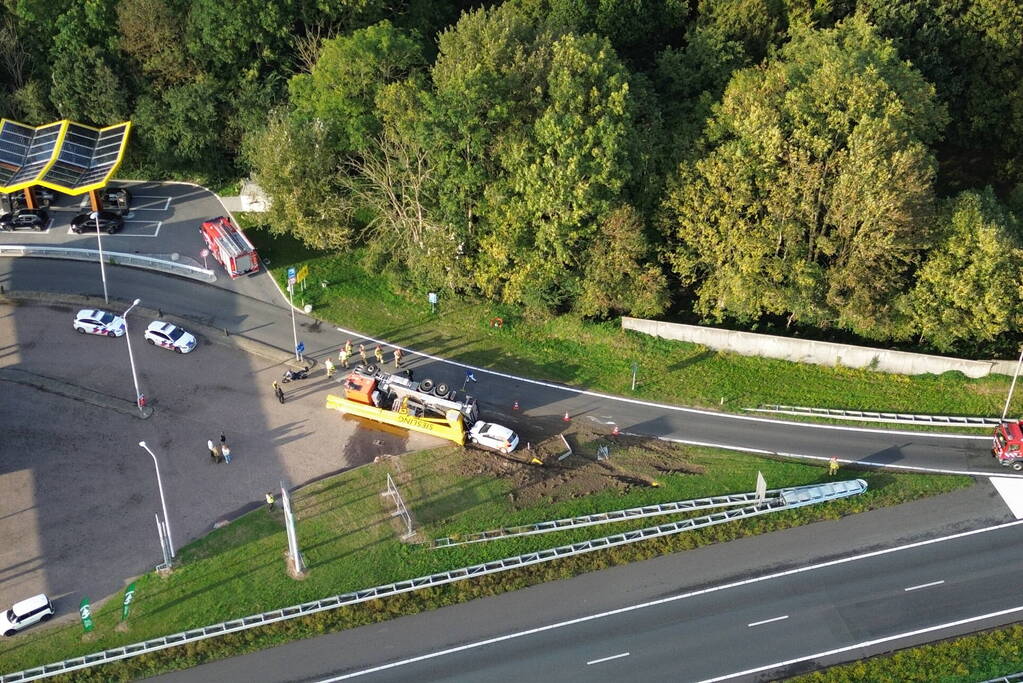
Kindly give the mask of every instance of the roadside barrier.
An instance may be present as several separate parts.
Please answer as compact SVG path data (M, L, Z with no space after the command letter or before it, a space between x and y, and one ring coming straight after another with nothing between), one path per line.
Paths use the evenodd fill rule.
M717 512L701 517L687 519L511 557L352 592L182 632L1 676L0 683L14 683L41 679L187 644L218 636L382 598L529 566L649 539L658 538L741 519L857 495L867 491L867 482L858 479L783 490L782 497Z
M211 270L155 256L145 256L103 250L104 261L109 264L153 270L206 282L216 282L216 274ZM98 250L74 248L15 245L0 245L0 257L20 257L51 258L71 260L94 261L99 262Z

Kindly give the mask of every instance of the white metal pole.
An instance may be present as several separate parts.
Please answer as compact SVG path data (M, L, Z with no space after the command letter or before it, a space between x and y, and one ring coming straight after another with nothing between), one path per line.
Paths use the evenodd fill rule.
M102 250L100 224L99 219L99 211L95 211L95 216L96 232L100 266L104 297L105 303L109 304L107 282L105 274L105 264Z
M157 459L154 453L150 450L145 441L140 441L139 445L144 449L152 456L156 470L158 485L164 517L164 523L166 530L168 543L170 547L170 555L172 559L175 556L169 521L159 468Z
M135 299L131 306L125 312L122 316L125 324L125 336L128 347L130 365L132 374L133 381L136 393L136 404L141 414L142 410L140 403L141 392L140 393L130 340L130 336L128 332L128 315L132 309L140 303L140 299Z
M293 327L293 337L296 362L301 360L298 350L297 330L295 312L293 301L293 284L289 283L288 285L289 297Z
M1004 422L1007 414L1014 389L1020 370L1020 365L1023 364L1023 346L1021 346L1019 359L1015 370L1001 418L1001 421Z

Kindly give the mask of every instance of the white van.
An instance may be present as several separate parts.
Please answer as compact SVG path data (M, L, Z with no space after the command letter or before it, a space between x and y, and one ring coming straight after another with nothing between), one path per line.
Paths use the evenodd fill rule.
M35 623L48 620L55 613L52 604L45 594L40 594L14 604L10 609L0 613L0 632L5 636L12 636L17 632Z

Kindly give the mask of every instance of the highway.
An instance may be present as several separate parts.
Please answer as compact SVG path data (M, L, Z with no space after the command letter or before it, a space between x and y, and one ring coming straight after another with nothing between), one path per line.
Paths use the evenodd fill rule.
M961 511L945 500L922 515L918 504L869 513L828 526L830 537L820 539L820 525L668 557L298 643L168 676L172 680L321 680L420 657L424 659L368 673L361 680L619 680L623 678L709 680L740 673L738 680L772 677L885 650L893 636L1023 605L1023 591L1013 579L1014 551L1023 529L1016 526L774 577L778 568L794 569L820 561L1011 520L1008 510L986 480L961 495L972 497ZM1012 476L991 460L988 438L810 424L701 411L613 397L480 370L478 394L503 398L481 403L485 415L520 428L560 431L560 415L617 426L629 433L732 448L916 469ZM139 296L147 305L285 349L292 348L291 316L267 275L209 285L133 269L113 267L107 269L111 296L122 302ZM22 259L0 260L0 283L5 290L102 295L96 264ZM313 357L334 352L349 335L299 314L299 336ZM417 374L460 383L464 370L455 362L412 356ZM1017 619L1012 612L985 620L964 622L946 631L964 632ZM899 646L936 639L949 633L928 631L898 640ZM653 579L647 575L667 566L674 569ZM452 648L464 648L448 654L429 656ZM472 646L493 637L497 642ZM624 610L600 617L604 610ZM517 399L522 411L510 410Z

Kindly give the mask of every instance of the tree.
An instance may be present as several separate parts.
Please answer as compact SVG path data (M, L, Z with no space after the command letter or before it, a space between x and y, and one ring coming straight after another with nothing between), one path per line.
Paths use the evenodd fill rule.
M827 30L797 29L794 37L768 65L735 73L707 129L705 158L682 164L665 204L666 225L676 240L670 257L681 280L696 291L698 312L712 318L734 317L749 320L771 313L818 325L839 324L865 336L882 337L904 334L904 324L894 303L909 285L920 251L928 246L934 164L927 145L936 140L947 118L942 107L935 102L934 89L859 15Z
M949 201L941 216L941 238L929 252L917 275L910 299L913 323L922 340L926 340L942 351L950 351L963 342L990 341L1007 332L1019 330L1018 319L1023 310L1023 242L1023 227L1018 218L1001 205L990 187L981 192L966 191Z
M378 90L389 83L402 80L425 64L420 44L386 20L367 28L358 30L350 35L324 41L312 73L295 75L289 83L290 99L297 116L306 121L320 120L326 126L331 142L343 150L359 151L369 148L372 138L380 134L381 126L375 111L375 100Z
M117 15L121 49L137 61L143 73L161 87L195 79L196 75L192 63L188 58L184 43L184 33L178 17L180 8L171 5L165 0L121 0L117 7Z
M224 137L218 84L207 78L167 88L157 97L147 96L140 99L135 116L140 143L147 151L150 158L161 159L166 167L197 167L214 173L224 170L223 166L227 163L223 148Z

